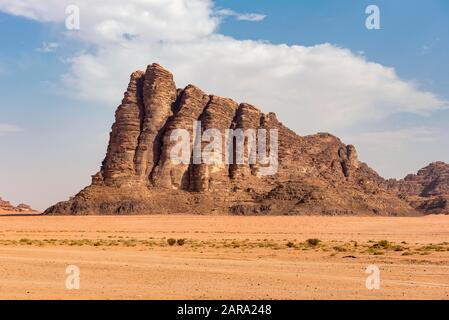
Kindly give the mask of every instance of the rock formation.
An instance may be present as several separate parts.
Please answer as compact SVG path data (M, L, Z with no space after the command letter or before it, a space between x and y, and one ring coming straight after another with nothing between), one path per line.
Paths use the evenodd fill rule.
M449 164L442 162L435 162L420 170L419 170L417 174L410 174L401 180L392 179L387 181L387 188L409 203L418 210L430 214L449 214Z
M1 199L0 197L0 213L29 213L36 212L36 210L32 209L29 205L25 204L20 204L16 207L11 204L10 202Z
M359 161L354 146L343 144L336 136L326 133L300 137L281 123L273 113L265 114L254 106L209 94L190 84L185 89L177 89L172 74L157 64L151 64L146 70L132 73L129 85L121 104L116 111L116 120L112 127L108 149L100 171L93 176L92 184L67 201L59 203L46 210L46 214L168 214L184 213L199 214L279 215L314 214L339 215L357 214L370 215L415 215L419 213L408 204L386 189L386 181L364 163ZM261 170L267 166L262 163L225 164L226 162L175 164L170 160L170 152L176 142L169 138L174 129L186 129L190 136L192 146L196 144L194 123L197 119L202 122L200 130L215 129L223 134L229 129L277 129L279 139L278 158L279 168L275 175L260 175ZM250 156L246 148L243 157L247 160ZM205 143L200 141L204 149Z

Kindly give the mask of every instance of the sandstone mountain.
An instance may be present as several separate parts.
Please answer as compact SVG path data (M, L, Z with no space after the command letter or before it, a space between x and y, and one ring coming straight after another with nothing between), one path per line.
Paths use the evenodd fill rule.
M36 210L32 209L29 205L23 204L19 204L17 207L13 206L10 202L3 200L0 196L0 213L27 213L36 212Z
M146 70L132 73L128 87L121 104L117 109L106 156L98 173L93 176L91 184L68 201L59 203L46 210L46 214L155 214L170 213L255 215L285 215L308 214L343 215L352 214L375 215L415 215L420 214L405 201L386 189L386 181L364 163L359 161L354 146L344 144L336 137L327 133L305 136L300 136L283 125L273 113L264 114L256 107L246 103L238 103L230 99L207 94L191 84L183 89L177 89L171 73L157 64L151 64ZM215 128L223 133L228 128L277 129L279 137L279 169L275 175L262 176L257 172L265 165L259 164L173 164L170 158L170 151L173 146L170 135L174 129L183 128L193 133L193 120L201 120L203 130Z
M442 162L435 162L420 170L419 170L417 174L410 174L401 180L390 179L387 183L387 188L409 203L418 210L430 214L449 214L449 164Z

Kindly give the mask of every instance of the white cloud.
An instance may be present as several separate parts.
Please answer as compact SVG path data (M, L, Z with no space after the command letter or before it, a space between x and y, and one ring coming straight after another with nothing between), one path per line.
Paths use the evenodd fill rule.
M21 16L43 22L60 22L64 23L67 17L66 12L67 5L77 5L80 10L80 31L67 32L68 36L78 37L82 40L95 44L119 42L125 40L124 34L140 36L138 41L144 42L149 41L191 40L212 33L218 25L219 19L211 16L213 2L206 0L130 0L125 1L119 0L98 0L94 2L90 0L13 0L0 0L0 10L10 14Z
M264 20L266 17L266 15L253 13L238 13L232 10L228 9L220 9L216 11L216 15L220 17L234 17L238 20L243 21L258 22Z
M359 157L362 161L366 161L369 165L377 170L381 176L388 178L402 178L408 174L414 172L432 162L447 159L449 154L446 148L441 148L447 139L447 133L441 128L437 128L420 126L395 129L387 129L383 131L361 132L345 137L347 141L356 145Z
M0 136L12 133L15 133L23 131L23 129L15 125L0 123Z
M172 71L179 87L193 82L208 92L231 97L238 101L253 103L264 110L277 112L280 120L301 134L319 131L335 131L365 122L381 120L393 114L404 112L426 115L447 107L449 103L430 92L420 90L416 84L400 79L394 69L368 61L362 56L347 49L328 44L312 46L289 45L277 45L261 41L243 41L221 35L216 31L220 21L220 10L214 11L213 2L205 0L168 0L152 1L132 0L125 2L117 0L102 0L96 1L78 0L81 16L81 30L66 32L67 36L95 46L95 50L76 54L70 60L70 70L63 78L66 88L79 98L105 103L115 106L120 102L130 74L133 70L145 68L148 63L158 62ZM73 1L49 0L44 1L22 0L10 1L0 0L0 10L44 22L50 21L63 23L65 19L65 6ZM228 10L227 15L238 16L235 12Z
M41 47L36 49L37 52L46 53L54 52L59 46L59 44L54 42L46 43L48 42L43 42Z
M438 141L440 136L440 132L432 128L422 127L414 127L410 128L406 128L391 130L368 132L359 133L351 139L353 141L358 144L363 144L368 146L377 148L381 147L382 149L392 151L408 147L411 145L432 143Z
M158 43L142 43L135 41L124 43L119 46L111 45L102 46L95 54L80 54L72 60L71 71L63 77L68 87L74 89L79 97L104 102L115 106L120 100L131 70L142 69L150 62L157 61L174 72L178 87L193 83L198 85L208 92L231 97L241 102L246 101L254 104L266 111L275 111L284 122L301 134L319 131L331 131L347 127L363 121L375 121L399 112L409 112L425 115L448 105L432 93L418 90L414 84L400 80L393 69L367 61L362 57L354 55L348 50L326 44L309 47L278 45L255 41L241 41L218 35L211 35L194 41Z

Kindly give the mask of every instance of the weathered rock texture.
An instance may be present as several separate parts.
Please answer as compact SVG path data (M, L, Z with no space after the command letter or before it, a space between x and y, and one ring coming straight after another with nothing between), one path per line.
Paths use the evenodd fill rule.
M331 215L365 214L370 215L412 215L419 214L410 205L385 188L386 181L366 165L358 160L354 146L343 144L337 137L324 133L308 136L299 136L279 122L274 113L264 114L254 106L245 103L239 104L230 99L206 94L192 84L183 89L176 89L172 74L157 64L151 64L145 72L137 71L133 73L121 104L116 111L116 120L112 128L107 154L99 173L93 176L92 184L68 201L59 203L46 210L46 214L148 214L169 213L260 215L324 214ZM226 129L278 129L279 139L279 170L275 175L263 176L259 171L264 165L259 163L251 164L186 164L174 165L170 158L170 151L176 142L170 141L170 134L175 129L185 129L189 132L193 143L194 119L202 122L201 131L213 128L224 134ZM246 150L243 158L248 159L249 155Z
M0 213L29 213L36 212L36 210L32 209L29 205L25 204L20 204L16 207L11 204L10 202L2 200L2 198L0 198Z
M442 162L435 162L420 170L419 170L417 174L410 174L401 180L392 179L387 181L387 188L409 203L418 210L430 214L449 214L449 164Z

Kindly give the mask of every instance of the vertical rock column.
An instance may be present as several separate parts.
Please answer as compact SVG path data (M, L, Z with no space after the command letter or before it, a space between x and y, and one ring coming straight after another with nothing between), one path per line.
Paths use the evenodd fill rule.
M143 116L143 107L141 94L142 90L144 76L144 72L137 71L132 74L128 87L121 104L118 108L115 115L115 123L113 124L106 157L102 164L101 172L94 177L93 184L99 184L104 183L110 186L120 186L133 184L136 180L135 174L134 157L137 146L141 128L141 120Z
M135 171L140 180L148 184L152 183L150 176L154 166L159 161L161 150L161 144L163 130L168 118L172 115L172 109L177 97L177 90L171 73L157 64L152 64L147 68L143 85L143 96L144 114L141 131L134 161L136 170Z
M239 129L243 131L243 135L248 130L252 130L254 134L254 142L256 158L257 158L257 131L260 125L262 113L258 109L251 105L245 103L241 103L238 109L234 121L235 122L232 129L237 130ZM234 163L229 166L229 174L231 178L236 181L241 180L253 173L256 173L257 164L249 164L248 142L250 137L244 135L243 151L244 164L240 164ZM234 145L233 151L235 155L237 146L235 142ZM234 161L236 161L236 157L234 156Z
M193 191L216 191L225 190L229 183L229 166L224 163L225 141L225 131L231 127L238 105L237 103L230 99L215 96L211 96L208 104L204 112L200 117L203 135L206 130L211 129L217 129L221 134L221 141L220 141L222 148L221 163L211 164L205 164L204 161L200 164L192 164L190 168L190 189ZM202 142L202 151L204 157L204 149L210 142Z
M175 141L171 141L171 135L174 129L184 129L189 132L190 140L190 150L192 150L193 142L193 123L199 118L209 101L209 96L198 88L192 85L188 85L181 93L179 104L179 108L176 114L168 121L162 141L162 151L160 160L153 173L152 180L156 186L160 187L189 190L189 164L173 164L170 155L172 148L179 142Z

